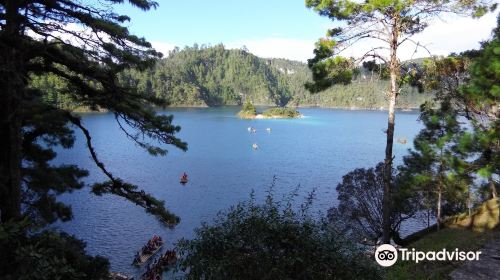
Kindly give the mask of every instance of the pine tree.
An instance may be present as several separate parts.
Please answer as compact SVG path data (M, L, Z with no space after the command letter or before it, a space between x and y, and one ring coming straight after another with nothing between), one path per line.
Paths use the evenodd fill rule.
M479 154L471 165L476 172L482 177L488 180L491 197L497 197L497 187L500 183L494 179L500 177L500 104L499 100L500 94L500 15L497 18L497 26L493 31L493 35L492 39L484 43L470 68L470 80L461 90L458 96L463 106L465 116L472 122L474 129L474 136L471 142L472 144L471 152Z
M368 59L375 59L389 67L390 88L387 93L388 105L388 124L386 133L387 137L384 162L386 166L383 211L383 225L384 231L382 240L385 244L390 242L390 220L391 212L389 199L393 181L391 174L393 155L392 151L394 134L396 101L403 83L415 81L412 75L416 72L411 68L405 70L398 58L398 50L402 43L414 43L417 48L422 46L413 40L413 36L426 28L431 20L445 14L456 14L474 16L478 17L497 7L494 1L430 1L396 0L391 1L373 0L364 1L306 0L306 6L312 8L321 15L344 24L329 30L326 37L319 40L314 51L315 57L307 61L313 73L314 82L306 85L311 91L316 92L340 83L350 83L355 74L353 70L356 64ZM381 44L374 47L359 58L345 58L340 56L344 50L363 40L377 41Z
M178 218L164 208L163 203L138 190L136 186L124 182L110 173L99 159L93 148L91 136L78 117L70 112L56 107L42 98L45 94L38 88L28 87L33 76L49 73L66 83L65 94L69 99L92 109L105 109L114 114L117 121L126 135L153 155L166 154L166 149L144 141L134 131L138 131L153 140L185 149L187 145L173 135L181 128L172 124L172 116L157 115L149 105L163 105L161 101L132 87L121 86L117 83L116 74L126 68L147 69L160 56L145 39L130 34L121 24L129 20L127 16L117 14L109 10L107 6L81 4L77 1L3 1L0 6L0 48L2 69L0 73L1 101L2 105L0 139L2 148L0 158L1 220L17 219L29 212L51 212L55 214L61 209L69 210L55 201L54 192L59 194L82 186L78 179L86 174L75 166L53 167L48 162L56 156L51 147L55 145L70 149L74 140L73 133L68 124L72 124L82 131L86 138L89 152L96 164L110 180L93 186L93 191L98 194L111 193L124 197L143 207L168 224L177 224ZM156 3L148 1L129 1L134 5L145 10L156 7ZM72 40L64 40L62 34L71 36ZM112 4L122 1L107 1ZM79 26L73 31L70 26Z
M99 1L93 4L86 2L66 0L52 1L28 1L7 0L0 2L0 96L0 170L1 258L0 273L8 278L18 279L22 263L26 265L24 257L31 258L33 266L29 269L56 268L56 263L67 266L60 269L76 269L76 277L60 272L50 272L65 278L102 278L85 272L84 263L83 244L74 246L76 255L71 257L71 252L53 253L65 242L75 242L69 237L58 234L56 238L45 238L43 233L32 235L26 233L39 230L41 226L60 220L65 221L72 218L71 209L57 200L57 195L85 187L81 179L88 173L75 165L54 166L50 161L57 156L52 147L72 148L75 139L73 129L80 130L84 135L89 155L109 180L92 185L92 191L99 196L108 193L123 197L140 206L166 224L172 226L179 222L179 217L167 210L163 203L145 192L113 175L99 158L92 143L92 136L83 124L79 116L54 104L53 100L47 99L47 88L33 87L33 83L37 78L46 75L52 79L67 100L94 110L107 110L112 113L126 136L153 155L163 155L168 152L163 145L168 144L186 151L187 145L175 136L181 127L172 124L173 116L156 115L152 105L163 106L164 102L135 88L117 83L116 74L131 67L141 70L148 69L160 56L145 39L131 34L123 24L131 19L127 16L114 13L112 5L124 2L120 0ZM157 6L156 2L145 0L129 0L130 4L143 10L148 10ZM95 269L107 269L107 262L90 260ZM62 263L73 258L75 263ZM43 277L52 278L48 273Z
M465 209L464 205L468 202L472 178L465 168L467 164L465 160L468 154L459 147L461 139L469 135L464 129L458 119L458 113L449 102L443 101L437 109L432 108L432 104L422 104L420 119L425 126L414 139L414 150L410 150L409 155L404 157L404 165L400 168L403 174L405 184L410 186L415 193L419 193L424 205L435 202L434 211L438 229L441 225L444 202L449 202L450 208ZM456 203L463 200L464 204Z

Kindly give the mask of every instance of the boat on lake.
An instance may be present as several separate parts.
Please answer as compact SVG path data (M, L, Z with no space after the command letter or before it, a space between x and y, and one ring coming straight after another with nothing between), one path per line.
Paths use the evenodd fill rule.
M110 272L109 277L110 280L133 280L133 278L124 274L115 272Z
M180 183L183 184L189 183L188 182L188 175L184 172L180 179Z
M134 259L133 263L131 264L138 266L140 266L145 263L161 249L164 243L161 237L155 235L152 239L150 239L146 245L140 250Z
M179 257L177 253L173 250L168 250L153 262L152 266L148 266L146 271L142 274L141 279L141 280L158 279L159 276L161 280L161 276L163 272L163 271L171 268L175 265Z

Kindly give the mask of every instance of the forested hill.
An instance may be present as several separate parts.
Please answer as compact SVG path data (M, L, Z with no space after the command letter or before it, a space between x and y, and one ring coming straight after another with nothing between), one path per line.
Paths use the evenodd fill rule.
M241 104L243 100L249 99L257 104L286 104L288 100L281 100L289 95L286 76L279 73L278 69L271 67L267 61L242 50L227 50L221 45L205 48L199 48L195 45L194 47L187 47L181 51L177 50L171 51L167 58L160 60L154 69L142 73L135 70L128 71L120 75L121 82L137 86L149 94L153 94L170 101L172 106L185 105L205 105L212 106Z
M268 59L260 58L244 50L236 49L226 50L223 45L201 48L195 45L194 47L187 47L182 50L177 49L171 52L168 57L160 60L154 69L142 73L134 70L128 71L120 75L121 82L131 85L136 85L149 94L154 94L162 98L169 100L172 106L204 106L237 105L249 98L254 104L267 105L310 106L335 107L379 108L387 105L384 94L388 87L388 82L380 79L377 74L372 75L364 69L355 81L351 85L343 86L336 86L326 91L316 94L311 94L304 88L304 84L311 79L311 74L306 64L299 62L280 59ZM417 107L430 97L425 94L419 94L416 90L406 89L399 100L398 106L404 108Z
M281 59L266 59L257 57L245 50L235 49L225 49L223 45L218 45L211 47L199 47L197 45L180 50L177 48L169 53L167 57L159 60L155 67L147 71L140 72L134 69L119 73L119 81L126 85L138 87L140 91L168 100L172 106L205 106L240 105L247 99L257 105L308 106L378 109L387 105L384 94L388 88L388 82L381 79L377 73L372 73L363 68L358 76L351 84L346 86L340 85L319 93L311 94L304 88L304 84L311 80L311 74L306 64L300 62ZM74 107L79 106L56 92L61 87L57 80L48 76L33 79L34 87L43 87L49 94L48 98L65 107ZM398 100L398 108L416 108L426 100L430 99L429 94L419 94L416 90L405 88Z

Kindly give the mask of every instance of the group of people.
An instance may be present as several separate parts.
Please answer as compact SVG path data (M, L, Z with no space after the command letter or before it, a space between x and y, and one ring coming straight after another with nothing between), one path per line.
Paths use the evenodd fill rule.
M175 251L171 250L167 250L165 253L158 258L156 258L152 264L148 264L146 268L146 272L143 274L141 279L146 280L157 280L162 279L161 275L165 267L176 264L177 259L177 255Z
M161 246L163 245L163 241L161 237L161 236L154 235L148 242L145 246L142 247L141 252L137 252L135 257L134 262L139 263L141 263L141 256L144 255L149 255L151 254Z

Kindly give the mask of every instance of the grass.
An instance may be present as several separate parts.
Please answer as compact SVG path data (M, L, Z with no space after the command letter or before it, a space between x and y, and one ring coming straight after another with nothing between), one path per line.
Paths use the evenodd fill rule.
M499 222L499 199L491 199L482 204L471 216L463 214L447 219L445 223L446 227L440 230L429 234L407 246L409 248L414 248L419 251L438 251L444 248L451 251L457 248L462 251L475 251L483 247L486 242L496 236L500 236L500 230L497 226ZM457 261L424 261L417 264L409 261L403 262L399 261L392 267L388 269L387 279L447 279L450 272L463 264L463 262Z
M453 228L467 228L477 232L483 232L494 228L498 225L499 221L499 213L500 215L499 206L499 199L490 199L479 206L474 212L472 216L466 214L462 214L449 218L445 222L446 226Z

